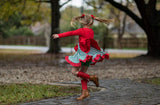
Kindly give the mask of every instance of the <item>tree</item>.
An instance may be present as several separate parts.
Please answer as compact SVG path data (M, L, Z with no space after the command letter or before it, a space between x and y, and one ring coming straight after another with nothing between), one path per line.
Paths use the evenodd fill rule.
M117 22L114 23L115 27L119 29L117 29L117 33L118 39L117 40L118 48L122 48L122 44L121 41L123 36L125 32L126 22L127 16L124 12L123 14L120 10L116 11L118 10L114 8L116 7L111 6L113 7L110 7L110 14L114 16L114 18ZM128 7L129 1L127 0L126 6ZM119 2L123 3L123 1L122 0Z
M36 22L38 21L42 21L42 19L46 18L47 14L48 8L43 6L44 5L33 1L21 0L11 0L13 1L3 0L5 1L0 1L0 30L1 34L4 38L8 36L11 36L11 34L15 35L14 34L20 31L28 30L25 30L30 26ZM43 7L43 9L39 7L42 5ZM45 15L42 15L43 14ZM21 33L22 35L22 32Z
M34 16L35 18L39 18L40 16L35 14L38 14L36 13L42 14L39 11L40 4L43 3L49 3L51 6L51 31L50 40L50 44L49 48L48 53L59 53L60 49L59 43L59 39L53 40L52 35L53 34L59 33L59 29L60 13L60 8L66 4L70 1L72 0L67 0L66 2L61 5L59 3L60 0L27 0L29 1L25 0L14 0L10 1L4 0L5 1L0 1L0 6L5 6L6 6L6 8L0 8L0 11L1 11L2 11L1 9L4 9L3 10L0 15L0 20L1 18L8 19L5 17L9 17L11 15L16 11L21 10L22 14L25 9L26 11L26 6L33 6L31 5L26 4L26 2L33 2L38 3L38 4L37 8L38 7L36 12L32 11L34 10L30 10L26 13L29 13L28 15L30 15L23 18L26 18L30 20L31 18L28 16ZM33 21L34 21L34 19L31 21L23 21L23 23L29 23ZM31 15L30 13L34 13L34 14ZM23 3L20 5L18 4ZM11 9L8 9L9 8ZM9 11L10 10L12 11Z
M61 5L59 3L60 0L40 0L37 2L41 2L50 3L51 5L51 33L50 38L49 51L48 49L47 53L59 53L60 49L59 43L59 39L54 39L53 41L52 34L56 34L60 32L59 26L60 20L60 8L66 4L70 1L72 0L67 0L66 2Z
M140 14L140 16L137 15L131 10L127 7L122 4L117 2L113 0L105 0L105 1L110 3L110 4L124 12L129 16L143 29L147 36L148 44L148 51L147 56L158 57L160 57L160 48L159 50L160 42L160 29L159 31L160 27L160 9L159 11L156 7L158 4L158 0L134 0L135 3Z

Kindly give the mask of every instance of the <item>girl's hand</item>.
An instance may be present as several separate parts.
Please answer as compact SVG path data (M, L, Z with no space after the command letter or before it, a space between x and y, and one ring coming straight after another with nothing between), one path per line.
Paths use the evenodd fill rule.
M53 39L55 39L59 38L58 34L54 34L52 35Z

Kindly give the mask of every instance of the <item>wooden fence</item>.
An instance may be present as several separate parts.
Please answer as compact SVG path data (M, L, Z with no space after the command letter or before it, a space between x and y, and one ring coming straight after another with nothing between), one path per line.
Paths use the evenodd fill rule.
M147 48L147 39L145 38L123 38L121 44L122 42L122 48ZM67 38L60 39L60 43L61 41L60 45L62 46L71 45L71 44L75 45L78 41L78 39L73 37L72 38L66 37ZM118 48L118 46L117 39L111 38L107 38L105 44L106 48ZM103 45L102 46L103 42L102 40L101 40L97 40L97 41L101 48Z
M123 38L121 42L122 44L122 48L147 48L147 39L145 38ZM117 39L109 38L105 41L107 42L105 43L107 48L118 48L118 46Z
M1 37L0 38L0 45L33 45L46 46L46 42L45 37L41 36L34 36L30 37L24 36L13 36L15 37L10 37L5 39Z
M43 36L34 36L30 37L24 36L13 36L15 37L10 37L6 39L2 39L4 38L0 37L0 45L31 45L46 46L46 38ZM147 39L145 38L123 38L122 41L122 47L125 48L147 48ZM64 38L60 39L60 44L61 46L74 45L78 42L78 38L74 37L66 37L68 38ZM106 44L106 48L117 48L118 46L117 39L109 38L107 38L105 44ZM98 42L101 47L102 47L102 43L103 43L100 39Z

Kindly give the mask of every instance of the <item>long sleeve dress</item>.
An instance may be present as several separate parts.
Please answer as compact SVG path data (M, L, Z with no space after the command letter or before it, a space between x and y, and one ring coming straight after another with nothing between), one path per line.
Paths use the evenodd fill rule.
M101 51L101 50L97 43L94 39L94 33L92 29L90 28L79 28L79 29L72 31L70 31L63 33L58 34L59 38L70 36L78 35L79 37L79 42L74 48L76 52L74 55L70 56L66 56L65 59L67 62L73 66L77 67L81 66L81 62L91 61L91 65L95 65L98 61L99 62L103 61L104 58L109 59L109 54Z

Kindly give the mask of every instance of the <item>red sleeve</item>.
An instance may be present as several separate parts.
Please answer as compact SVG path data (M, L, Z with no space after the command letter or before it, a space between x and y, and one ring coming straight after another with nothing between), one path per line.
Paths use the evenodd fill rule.
M70 36L78 35L82 35L82 30L80 29L76 29L78 30L70 31L58 34L59 38Z

